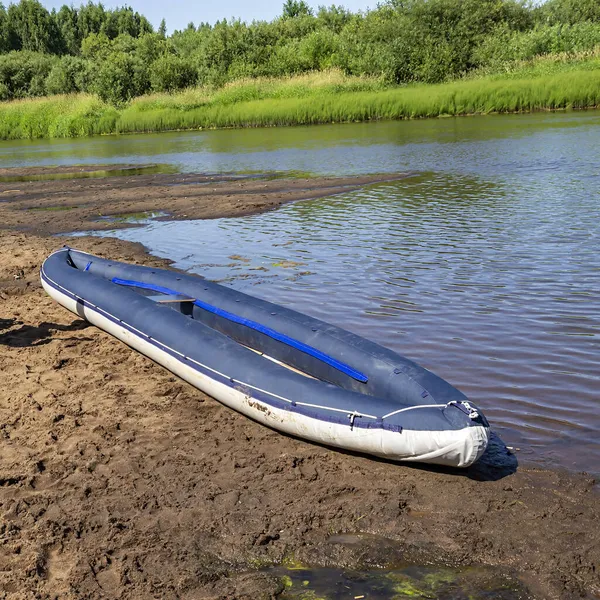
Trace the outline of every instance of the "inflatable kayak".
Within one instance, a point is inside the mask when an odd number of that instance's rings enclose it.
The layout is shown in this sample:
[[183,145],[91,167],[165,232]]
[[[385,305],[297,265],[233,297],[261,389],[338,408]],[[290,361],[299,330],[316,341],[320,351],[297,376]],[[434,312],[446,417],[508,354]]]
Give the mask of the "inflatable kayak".
[[401,461],[415,461],[465,467],[479,459],[488,444],[489,424],[479,409],[452,385],[420,366],[390,350],[326,322],[194,276],[171,271],[111,261],[65,247],[48,257],[41,268],[41,282],[47,293],[61,305],[128,344],[220,402],[261,423],[288,434],[330,446]]

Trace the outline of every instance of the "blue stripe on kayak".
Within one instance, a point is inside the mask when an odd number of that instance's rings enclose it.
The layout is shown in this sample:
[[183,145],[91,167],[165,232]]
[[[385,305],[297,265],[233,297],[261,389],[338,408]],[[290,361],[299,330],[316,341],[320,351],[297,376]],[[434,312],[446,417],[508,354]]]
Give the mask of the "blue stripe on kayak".
[[[368,377],[360,372],[313,347],[254,321],[239,316],[202,301],[196,299],[194,302],[195,305],[207,311],[231,321],[255,330],[282,343],[299,350],[331,366],[337,370],[363,383],[368,382]],[[181,292],[176,291],[169,288],[148,283],[117,278],[111,280],[114,284],[150,290],[169,295],[181,295]]]

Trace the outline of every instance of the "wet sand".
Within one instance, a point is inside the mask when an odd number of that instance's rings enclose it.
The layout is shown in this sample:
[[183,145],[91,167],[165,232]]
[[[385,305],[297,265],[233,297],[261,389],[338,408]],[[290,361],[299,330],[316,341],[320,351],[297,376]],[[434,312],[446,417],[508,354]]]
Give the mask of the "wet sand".
[[[54,180],[0,183],[0,228],[35,232],[47,235],[74,231],[105,230],[128,226],[124,223],[115,223],[102,218],[117,215],[162,211],[168,213],[168,220],[236,216],[274,209],[285,203],[351,191],[366,184],[393,180],[408,176],[407,174],[351,177],[346,178],[256,179],[254,175],[243,178],[234,175],[154,174],[93,179]],[[56,173],[62,177],[66,174],[65,167],[58,167]],[[39,177],[43,172],[38,168],[34,174]],[[14,177],[22,171],[16,169]]]
[[92,221],[100,215],[166,210],[175,218],[217,217],[273,209],[285,202],[335,193],[378,180],[374,178],[283,180],[219,180],[208,176],[145,175],[88,181],[72,180],[0,184],[0,516],[0,598],[271,598],[283,593],[283,581],[256,568],[283,560],[343,568],[374,567],[410,562],[455,565],[489,564],[508,577],[518,578],[536,598],[600,598],[600,503],[594,479],[586,475],[547,470],[520,463],[497,439],[479,464],[464,471],[397,465],[324,448],[276,433],[226,408],[115,339],[75,317],[49,299],[39,286],[38,271],[43,258],[64,243],[119,260],[166,266],[166,262],[147,255],[141,245],[89,237],[68,240],[49,237],[51,233],[116,226]]

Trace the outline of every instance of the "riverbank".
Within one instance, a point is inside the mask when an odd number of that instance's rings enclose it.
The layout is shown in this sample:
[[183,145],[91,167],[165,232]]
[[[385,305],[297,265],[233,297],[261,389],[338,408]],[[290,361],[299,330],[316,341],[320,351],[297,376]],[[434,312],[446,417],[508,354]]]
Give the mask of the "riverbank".
[[0,457],[0,512],[3,516],[0,589],[11,598],[74,598],[167,596],[185,598],[268,598],[282,595],[287,581],[256,568],[275,563],[372,568],[410,562],[449,566],[492,565],[510,586],[521,581],[536,598],[578,598],[600,594],[596,572],[600,559],[599,502],[594,480],[588,476],[546,470],[522,464],[497,441],[479,464],[463,472],[395,465],[335,451],[283,436],[232,412],[101,331],[67,313],[43,293],[38,280],[39,265],[50,252],[64,243],[115,259],[164,266],[168,263],[148,255],[141,246],[103,237],[54,238],[49,233],[126,226],[92,221],[99,215],[142,211],[169,212],[177,218],[245,214],[275,208],[284,202],[327,194],[372,182],[378,178],[318,179],[299,181],[218,178],[200,175],[144,175],[81,181],[0,183],[0,220],[4,229],[0,241],[0,371],[4,374],[0,419],[3,439]]
[[264,127],[471,115],[593,108],[600,105],[600,57],[594,53],[579,61],[541,59],[523,64],[501,74],[487,75],[436,85],[389,86],[373,78],[344,76],[339,70],[281,79],[242,80],[218,89],[199,88],[173,94],[157,94],[138,98],[118,109],[94,96],[84,94],[43,98],[0,103],[0,139],[68,138],[102,134],[115,134],[215,128]]

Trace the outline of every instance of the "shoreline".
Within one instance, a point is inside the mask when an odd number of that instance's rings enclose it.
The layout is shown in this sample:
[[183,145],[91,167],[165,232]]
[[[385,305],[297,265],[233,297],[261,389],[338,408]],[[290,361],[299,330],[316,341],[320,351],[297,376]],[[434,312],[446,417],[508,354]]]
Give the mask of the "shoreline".
[[[387,174],[343,177],[316,177],[287,179],[273,174],[261,179],[251,176],[160,173],[147,175],[124,175],[94,179],[62,179],[68,172],[65,167],[44,168],[49,179],[23,182],[0,182],[0,229],[29,231],[44,235],[50,235],[97,230],[110,230],[133,226],[117,219],[124,215],[162,212],[167,213],[160,220],[205,219],[240,216],[276,209],[285,203],[333,195],[354,190],[368,184],[383,183],[409,177],[412,173]],[[40,176],[43,172],[30,173],[27,167],[25,174]],[[16,177],[24,170],[16,169],[11,174]],[[55,174],[61,175],[59,180],[50,179]],[[6,177],[9,169],[4,169],[2,174]]]
[[[117,108],[90,94],[57,95],[9,101],[0,104],[0,140],[73,138],[97,135],[132,134],[221,129],[295,126],[470,116],[494,114],[517,114],[563,110],[596,109],[600,104],[600,75],[597,69],[586,68],[584,62],[564,71],[551,69],[549,73],[517,73],[500,76],[487,75],[435,84],[413,84],[402,86],[381,86],[366,77],[358,87],[342,79],[336,85],[326,80],[318,85],[285,93],[286,80],[236,81],[224,90],[209,91],[198,88],[169,94],[164,93],[135,97],[127,105]],[[231,98],[226,92],[236,90]]]
[[[89,236],[59,239],[50,236],[67,231],[118,228],[128,224],[95,222],[97,215],[167,210],[173,218],[213,218],[262,212],[296,200],[326,195],[405,175],[353,178],[241,180],[215,176],[156,174],[85,180],[38,181],[0,184],[0,349],[0,371],[4,376],[0,416],[2,443],[0,458],[0,513],[3,517],[0,586],[11,598],[48,597],[74,598],[167,596],[174,597],[275,597],[284,592],[279,578],[254,570],[259,566],[288,562],[356,569],[405,562],[452,566],[489,565],[522,582],[535,598],[580,598],[600,595],[597,572],[600,561],[600,504],[595,480],[588,475],[521,465],[498,441],[475,467],[461,471],[395,464],[332,450],[276,433],[226,408],[115,339],[68,313],[44,294],[39,283],[38,266],[53,249],[65,243],[120,260],[168,267],[169,261],[152,256],[139,244]],[[360,537],[360,543],[334,540],[348,535]]]

